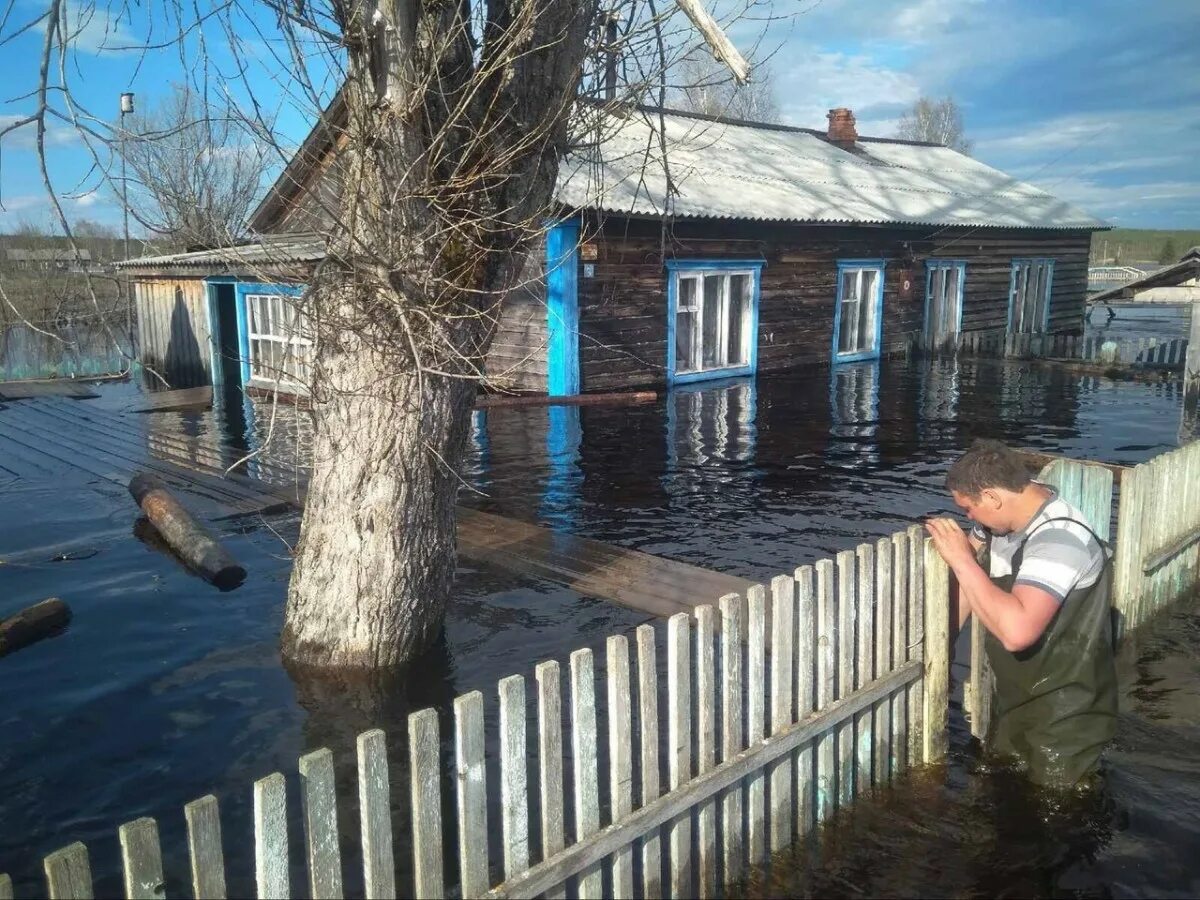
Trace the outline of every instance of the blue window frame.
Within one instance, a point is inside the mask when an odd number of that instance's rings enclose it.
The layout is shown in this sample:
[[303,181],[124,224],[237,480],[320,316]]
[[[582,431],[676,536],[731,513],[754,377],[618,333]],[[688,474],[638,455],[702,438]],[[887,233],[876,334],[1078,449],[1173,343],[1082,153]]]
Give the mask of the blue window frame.
[[1043,333],[1048,330],[1055,260],[1050,258],[1013,258],[1011,270],[1008,321],[1008,331],[1018,333]]
[[835,363],[849,362],[880,357],[883,311],[883,293],[885,261],[881,259],[850,259],[838,261],[838,281],[831,357]]
[[239,282],[236,287],[239,343],[243,383],[269,388],[283,388],[288,391],[300,393],[307,391],[311,370],[311,337],[293,300],[304,294],[304,285]]
[[965,293],[966,262],[961,260],[929,259],[926,263],[926,286],[924,316],[926,341],[933,346],[937,346],[954,338],[960,333]]
[[757,365],[758,313],[763,260],[729,260],[696,259],[668,261],[668,291],[667,384],[680,384],[710,379],[755,374]]

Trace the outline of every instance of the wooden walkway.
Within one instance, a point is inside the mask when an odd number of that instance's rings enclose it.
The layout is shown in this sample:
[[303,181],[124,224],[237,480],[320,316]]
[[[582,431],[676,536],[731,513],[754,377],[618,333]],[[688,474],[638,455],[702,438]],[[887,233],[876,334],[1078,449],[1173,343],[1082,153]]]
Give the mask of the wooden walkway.
[[[153,431],[151,417],[117,412],[57,396],[9,402],[0,408],[0,472],[17,478],[61,483],[64,490],[100,480],[124,488],[136,470],[152,471],[180,493],[197,514],[211,521],[302,508],[307,485],[304,475],[285,465],[260,456],[252,464],[262,478],[223,472],[243,454],[210,436],[191,437],[169,430]],[[583,595],[607,600],[656,616],[667,616],[710,603],[729,593],[744,593],[754,582],[461,506],[458,512],[458,547],[462,557],[563,585]]]

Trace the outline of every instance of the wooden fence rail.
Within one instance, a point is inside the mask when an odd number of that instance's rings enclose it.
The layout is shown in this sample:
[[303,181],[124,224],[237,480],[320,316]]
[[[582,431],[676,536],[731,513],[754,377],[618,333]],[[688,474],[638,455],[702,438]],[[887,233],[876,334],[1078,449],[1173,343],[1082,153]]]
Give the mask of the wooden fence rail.
[[[536,667],[536,722],[526,721],[526,678],[516,674],[498,683],[499,785],[487,780],[484,696],[476,690],[454,700],[453,808],[443,803],[439,718],[430,708],[408,718],[412,883],[397,883],[386,734],[376,729],[360,735],[356,746],[364,895],[434,897],[659,897],[712,897],[863,794],[883,787],[910,767],[938,760],[946,751],[949,680],[949,572],[917,525],[774,580],[669,619],[665,629],[665,693],[659,687],[660,632],[648,624],[637,629],[633,650],[624,634],[606,642],[604,690],[597,696],[593,650],[581,648],[570,655],[566,699],[557,661]],[[285,776],[272,773],[253,784],[255,880],[259,897],[342,897],[344,884],[332,753],[322,748],[299,760],[307,885],[291,884]],[[218,801],[209,795],[184,807],[193,896],[220,898],[227,894]],[[125,890],[128,897],[164,897],[164,865],[156,820],[142,817],[119,828]],[[89,850],[77,842],[45,858],[44,867],[51,898],[92,896]],[[458,866],[448,866],[442,814],[454,808]],[[500,860],[489,857],[489,830],[502,835]],[[488,821],[489,797],[499,795],[500,822]],[[0,900],[12,896],[10,880],[0,875]],[[569,740],[563,740],[563,702],[569,707]],[[564,827],[566,804],[572,804],[573,834]],[[530,823],[540,822],[540,846],[533,846]],[[527,782],[536,755],[536,786]]]

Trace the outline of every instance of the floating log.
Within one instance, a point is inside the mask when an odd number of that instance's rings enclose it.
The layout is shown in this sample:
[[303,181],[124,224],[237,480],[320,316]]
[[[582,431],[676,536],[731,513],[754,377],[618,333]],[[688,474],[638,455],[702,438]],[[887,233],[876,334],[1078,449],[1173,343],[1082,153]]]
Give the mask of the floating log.
[[167,544],[188,566],[220,589],[227,590],[238,586],[245,579],[246,571],[220,544],[182,505],[170,492],[159,478],[141,471],[135,474],[128,483],[130,493]]
[[71,618],[71,611],[65,602],[57,598],[48,598],[10,617],[0,620],[0,657],[58,633],[67,626]]
[[651,403],[657,399],[657,393],[652,391],[632,392],[624,391],[620,392],[554,396],[548,395],[480,395],[475,402],[475,409],[549,406],[554,405],[573,405],[578,406],[589,405],[632,404]]

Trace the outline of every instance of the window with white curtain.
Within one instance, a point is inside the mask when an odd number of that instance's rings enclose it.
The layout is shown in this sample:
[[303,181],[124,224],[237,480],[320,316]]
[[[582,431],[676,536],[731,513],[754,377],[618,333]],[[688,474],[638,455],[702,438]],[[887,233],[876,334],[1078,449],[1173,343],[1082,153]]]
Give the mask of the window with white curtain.
[[306,387],[311,377],[312,343],[304,320],[296,306],[295,299],[287,294],[264,294],[245,295],[250,373],[251,380],[272,385],[278,383]]

